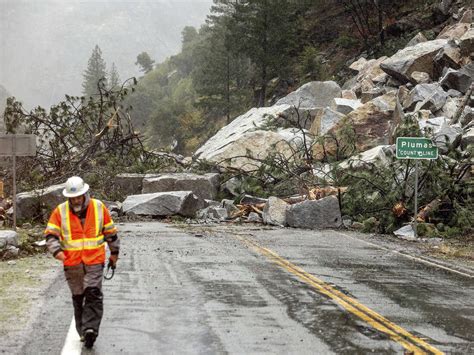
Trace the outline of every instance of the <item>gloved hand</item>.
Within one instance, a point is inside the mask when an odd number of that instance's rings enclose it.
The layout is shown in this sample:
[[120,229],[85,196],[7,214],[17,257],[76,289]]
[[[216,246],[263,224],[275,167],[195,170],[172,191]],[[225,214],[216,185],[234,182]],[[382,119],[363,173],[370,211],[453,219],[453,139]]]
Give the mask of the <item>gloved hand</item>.
[[118,255],[110,255],[109,260],[109,264],[112,269],[115,269],[117,263],[118,257]]

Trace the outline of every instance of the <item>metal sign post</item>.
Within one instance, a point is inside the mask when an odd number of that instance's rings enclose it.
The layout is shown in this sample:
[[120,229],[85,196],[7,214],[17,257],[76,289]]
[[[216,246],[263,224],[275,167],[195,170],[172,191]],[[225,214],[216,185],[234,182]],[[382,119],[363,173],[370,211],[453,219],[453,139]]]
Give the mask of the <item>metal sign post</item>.
[[36,156],[36,136],[29,134],[0,134],[0,156],[12,156],[12,163],[13,167],[12,176],[13,184],[12,188],[13,206],[13,229],[16,230],[16,217],[17,213],[16,208],[16,156]]
[[430,139],[421,137],[398,137],[396,141],[396,155],[397,159],[415,159],[415,190],[414,213],[414,236],[417,237],[417,225],[418,203],[417,197],[418,195],[418,177],[419,159],[438,159],[438,148],[434,145]]

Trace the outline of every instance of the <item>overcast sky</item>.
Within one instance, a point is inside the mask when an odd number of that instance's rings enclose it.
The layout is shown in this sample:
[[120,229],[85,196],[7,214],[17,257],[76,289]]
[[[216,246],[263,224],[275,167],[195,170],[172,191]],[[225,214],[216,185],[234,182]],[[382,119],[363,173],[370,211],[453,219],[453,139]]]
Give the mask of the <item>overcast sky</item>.
[[86,68],[88,60],[96,43],[101,49],[109,70],[114,61],[122,80],[140,73],[135,65],[136,56],[143,51],[148,52],[157,63],[180,51],[181,31],[185,25],[198,27],[204,22],[213,0],[40,0],[0,0],[0,84],[29,107],[40,105],[47,107],[63,99],[65,94],[77,95],[81,93],[82,74]]

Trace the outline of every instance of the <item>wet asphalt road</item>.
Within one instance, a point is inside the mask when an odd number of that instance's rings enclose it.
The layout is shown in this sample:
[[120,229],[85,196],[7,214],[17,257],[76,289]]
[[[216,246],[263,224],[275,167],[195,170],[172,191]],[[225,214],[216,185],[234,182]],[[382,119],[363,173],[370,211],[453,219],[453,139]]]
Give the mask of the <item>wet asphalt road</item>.
[[[263,228],[248,225],[240,226],[189,227],[182,229],[160,223],[131,223],[120,226],[122,253],[115,279],[104,282],[105,312],[100,335],[92,352],[84,350],[83,354],[364,354],[400,354],[406,351],[402,344],[370,324],[361,316],[344,308],[334,300],[318,291],[310,282],[292,272],[286,264],[278,265],[266,253],[274,253],[324,283],[324,287],[370,309],[436,350],[456,354],[474,354],[474,279],[428,265],[367,243],[351,234],[332,231],[314,231]],[[64,276],[60,276],[47,292],[46,305],[29,341],[22,349],[23,354],[60,354],[72,317],[72,307]],[[264,249],[253,248],[247,241],[255,242]]]

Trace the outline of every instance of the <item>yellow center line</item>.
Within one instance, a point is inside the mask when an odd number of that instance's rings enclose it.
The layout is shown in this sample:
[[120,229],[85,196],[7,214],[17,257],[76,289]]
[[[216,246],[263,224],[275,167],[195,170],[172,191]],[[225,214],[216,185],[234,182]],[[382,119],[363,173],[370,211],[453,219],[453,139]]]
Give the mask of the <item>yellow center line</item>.
[[318,292],[331,298],[341,306],[364,321],[369,324],[374,328],[387,335],[393,340],[397,342],[413,354],[443,354],[443,352],[432,346],[420,338],[410,333],[401,327],[393,323],[381,315],[348,296],[321,280],[288,261],[282,258],[274,252],[257,244],[256,242],[240,236],[235,236],[245,244],[262,254],[289,272],[297,276],[306,283],[314,287]]

